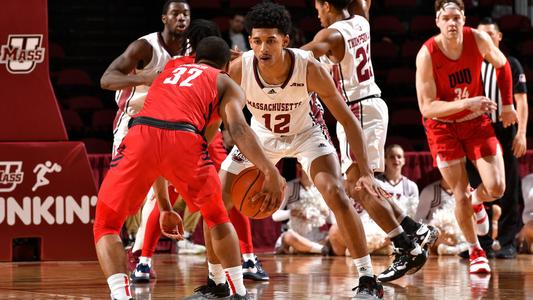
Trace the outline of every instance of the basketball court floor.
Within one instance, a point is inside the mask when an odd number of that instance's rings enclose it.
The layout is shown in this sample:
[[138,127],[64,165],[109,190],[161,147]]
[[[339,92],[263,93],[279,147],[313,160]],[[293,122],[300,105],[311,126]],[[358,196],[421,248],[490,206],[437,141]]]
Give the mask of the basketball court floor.
[[[415,274],[385,285],[385,299],[504,299],[508,300],[521,299],[533,299],[533,255],[520,255],[516,260],[490,260],[494,273],[486,276],[468,275],[466,262],[457,257],[431,257],[424,268]],[[296,256],[277,256],[270,254],[260,255],[264,267],[271,277],[270,283],[246,281],[245,285],[255,299],[349,299],[354,293],[350,291],[356,284],[350,258],[294,255]],[[108,287],[96,261],[87,262],[54,262],[0,263],[0,299],[109,299]],[[150,284],[139,284],[131,290],[137,300],[160,299],[180,299],[191,294],[194,288],[206,281],[207,274],[205,256],[159,254],[154,258],[158,279]],[[373,260],[376,272],[380,272],[388,265],[390,258],[382,256],[374,256]]]

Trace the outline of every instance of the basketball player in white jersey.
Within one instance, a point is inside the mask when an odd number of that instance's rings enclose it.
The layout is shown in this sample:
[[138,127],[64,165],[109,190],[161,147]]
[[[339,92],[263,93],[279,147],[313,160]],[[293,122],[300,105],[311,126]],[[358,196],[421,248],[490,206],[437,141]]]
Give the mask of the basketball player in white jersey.
[[[172,57],[180,55],[187,55],[185,32],[190,23],[190,8],[187,0],[167,0],[163,6],[161,19],[164,25],[163,32],[155,32],[144,36],[131,43],[125,51],[111,63],[104,73],[101,79],[101,88],[116,91],[115,99],[119,108],[114,125],[113,158],[122,151],[119,147],[128,130],[128,121],[143,108],[145,98],[152,82],[159,73],[163,70],[165,65]],[[155,183],[147,198],[149,200],[142,210],[143,219],[147,219],[156,202],[154,197],[168,197],[165,179],[159,178]],[[149,268],[145,273],[144,277],[154,277],[153,269]],[[139,231],[136,239],[142,241],[144,237],[143,230]],[[146,265],[151,266],[151,262]]]
[[[384,149],[388,120],[387,104],[380,98],[381,91],[375,82],[370,55],[370,27],[368,21],[362,16],[351,14],[350,9],[359,8],[359,12],[368,16],[370,1],[356,0],[357,5],[350,4],[351,0],[315,0],[315,6],[323,29],[316,34],[314,40],[301,48],[309,50],[328,67],[343,99],[360,122],[366,138],[370,166],[374,172],[382,172],[384,168]],[[421,268],[427,259],[427,246],[436,240],[437,231],[414,221],[391,201],[376,201],[369,197],[353,192],[353,188],[347,188],[348,194],[358,201],[373,219],[387,234],[398,250],[393,264],[378,277],[382,281],[390,281],[415,272]],[[355,182],[359,176],[360,169],[346,138],[345,128],[337,122],[337,135],[341,149],[341,168],[349,182]]]
[[[336,216],[341,232],[345,238],[360,276],[356,293],[383,297],[383,287],[377,282],[373,273],[371,261],[367,251],[364,231],[358,216],[344,190],[340,173],[340,168],[335,149],[329,141],[321,125],[314,118],[310,108],[314,104],[313,93],[317,93],[335,117],[345,126],[349,141],[355,154],[359,158],[362,177],[352,184],[366,193],[383,198],[389,196],[379,187],[368,164],[364,138],[361,129],[356,120],[344,104],[325,68],[321,67],[310,52],[297,49],[285,48],[289,44],[290,15],[283,6],[269,2],[255,5],[248,13],[245,21],[252,50],[244,53],[241,58],[234,60],[230,66],[229,74],[245,91],[247,106],[252,114],[251,127],[258,136],[267,157],[274,163],[285,157],[296,157],[302,165],[303,169],[311,178]],[[220,174],[225,202],[231,203],[230,188],[236,176],[243,170],[253,165],[234,147],[230,154],[222,164]],[[273,211],[279,207],[280,203],[266,202],[261,209]],[[208,256],[211,271],[215,270],[211,266],[219,263]],[[208,248],[208,254],[213,250]]]

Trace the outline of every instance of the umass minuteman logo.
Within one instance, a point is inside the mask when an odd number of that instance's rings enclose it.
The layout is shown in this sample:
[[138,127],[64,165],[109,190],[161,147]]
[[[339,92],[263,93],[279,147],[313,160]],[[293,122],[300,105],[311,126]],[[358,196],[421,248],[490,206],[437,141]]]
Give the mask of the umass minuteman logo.
[[37,63],[40,63],[44,61],[45,54],[45,50],[42,46],[43,34],[14,34],[8,36],[7,44],[1,46],[0,51],[0,63],[6,64],[6,69],[13,74],[24,74],[31,73],[34,69]]

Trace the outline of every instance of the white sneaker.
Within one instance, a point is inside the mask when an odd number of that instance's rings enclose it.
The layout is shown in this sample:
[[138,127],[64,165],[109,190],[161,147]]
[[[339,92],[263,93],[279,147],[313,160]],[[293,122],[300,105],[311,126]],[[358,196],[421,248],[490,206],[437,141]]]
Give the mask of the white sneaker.
[[206,250],[205,246],[196,244],[187,239],[184,239],[177,242],[177,253],[180,254],[202,254],[206,252]]

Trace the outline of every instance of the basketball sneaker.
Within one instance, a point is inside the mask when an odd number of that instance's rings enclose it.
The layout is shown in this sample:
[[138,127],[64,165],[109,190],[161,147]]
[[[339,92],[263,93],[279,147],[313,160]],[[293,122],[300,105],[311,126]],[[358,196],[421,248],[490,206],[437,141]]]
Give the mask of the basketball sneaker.
[[475,248],[470,255],[470,263],[469,272],[472,274],[486,273],[490,273],[491,271],[486,255],[484,250],[480,248]]
[[419,270],[424,265],[428,258],[428,251],[420,247],[417,243],[414,249],[408,250],[403,249],[399,248],[395,248],[393,254],[395,257],[391,265],[378,276],[378,279],[383,282],[393,281],[407,274],[412,274]]
[[[139,263],[139,258],[141,254],[141,250],[136,251],[132,253],[132,248],[129,248],[127,251],[128,267],[128,271],[132,273],[136,270],[137,266]],[[156,277],[156,273],[154,269],[150,267],[150,279],[155,279]]]
[[131,281],[134,283],[148,283],[150,280],[150,272],[151,268],[148,264],[141,263],[137,264],[136,268],[131,274]]
[[420,246],[426,250],[428,250],[435,242],[438,238],[440,234],[438,229],[433,226],[425,224],[421,224],[420,228],[414,233],[411,236],[415,243],[419,244]]
[[246,279],[250,279],[256,281],[267,281],[269,280],[269,276],[264,270],[257,256],[255,256],[255,262],[252,260],[248,260],[244,262],[242,266],[243,270],[243,278]]
[[475,226],[475,230],[477,235],[482,236],[487,235],[489,231],[489,220],[483,204],[478,204],[476,205],[472,205],[474,212]]
[[383,299],[384,294],[384,290],[382,285],[376,278],[376,276],[371,277],[369,276],[363,276],[359,278],[359,285],[352,289],[355,293],[353,299],[366,299],[370,298],[375,299]]
[[180,254],[202,254],[206,252],[206,250],[205,246],[196,244],[191,241],[188,239],[185,239],[177,241],[177,253]]
[[213,280],[208,278],[207,284],[196,288],[191,296],[182,299],[185,300],[202,299],[211,299],[222,298],[227,299],[230,295],[230,291],[229,286],[227,282],[223,283],[217,285]]

